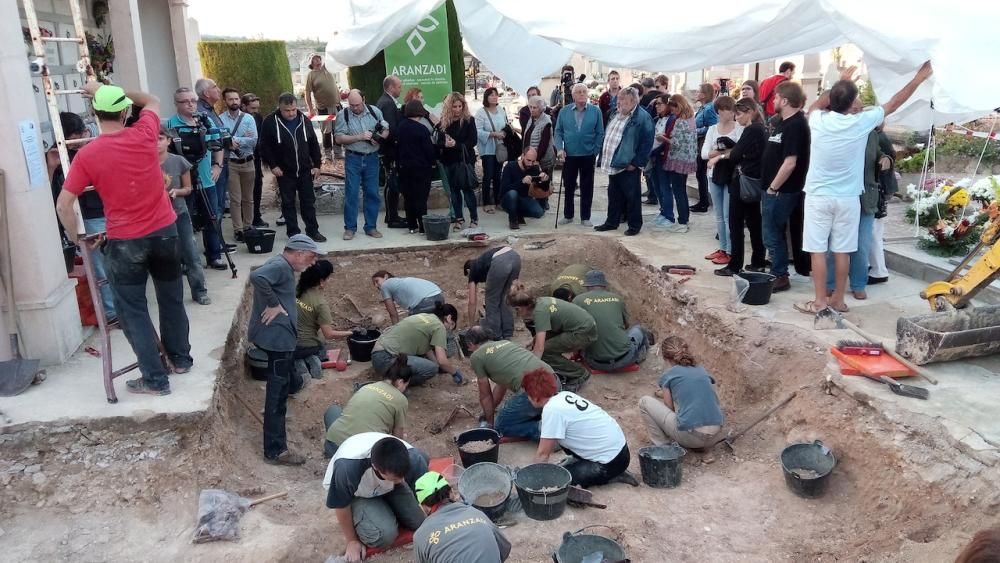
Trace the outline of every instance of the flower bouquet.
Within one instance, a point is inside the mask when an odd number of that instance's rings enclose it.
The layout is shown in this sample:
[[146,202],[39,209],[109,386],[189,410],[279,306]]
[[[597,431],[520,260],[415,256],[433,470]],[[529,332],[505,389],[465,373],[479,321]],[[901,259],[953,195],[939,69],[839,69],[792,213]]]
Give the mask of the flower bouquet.
[[955,183],[947,179],[934,186],[919,188],[911,184],[907,188],[907,192],[914,200],[906,215],[909,220],[925,228],[918,241],[918,246],[933,255],[946,257],[966,255],[977,242],[985,224],[989,219],[985,212],[991,203],[997,199],[996,179],[988,178],[974,184],[968,178]]

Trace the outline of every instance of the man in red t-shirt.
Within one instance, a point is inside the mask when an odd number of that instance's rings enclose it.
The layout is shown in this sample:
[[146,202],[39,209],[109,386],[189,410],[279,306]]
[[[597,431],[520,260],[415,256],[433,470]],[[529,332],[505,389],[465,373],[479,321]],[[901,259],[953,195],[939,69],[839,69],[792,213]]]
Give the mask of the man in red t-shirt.
[[759,89],[759,102],[764,108],[765,114],[769,117],[775,114],[775,94],[774,90],[777,85],[792,78],[795,71],[795,64],[789,61],[783,61],[779,67],[779,73],[767,78],[761,82]]
[[[186,373],[194,363],[190,354],[189,324],[183,302],[182,275],[177,243],[176,217],[166,191],[158,155],[159,99],[143,92],[127,93],[119,87],[89,82],[84,87],[85,95],[91,98],[103,134],[77,152],[57,201],[57,213],[71,241],[77,243],[78,227],[73,204],[88,186],[93,186],[104,204],[107,226],[106,240],[102,250],[121,326],[137,357],[142,378],[127,381],[128,392],[166,396],[170,392],[168,373],[160,356],[146,302],[146,280],[152,275],[158,306],[162,342],[176,373]],[[128,128],[124,125],[133,104],[143,107],[138,120]]]

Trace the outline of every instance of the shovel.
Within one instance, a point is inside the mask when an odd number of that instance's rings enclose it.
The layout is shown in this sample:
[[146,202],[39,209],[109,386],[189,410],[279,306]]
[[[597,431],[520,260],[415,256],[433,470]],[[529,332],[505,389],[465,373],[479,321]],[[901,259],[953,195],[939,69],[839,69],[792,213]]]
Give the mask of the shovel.
[[735,449],[733,447],[733,443],[739,438],[793,399],[797,395],[797,391],[793,391],[746,426],[740,430],[733,434],[729,434],[724,438],[717,441],[713,446],[722,443],[726,445],[730,452],[735,453]]
[[818,312],[814,319],[814,330],[849,329],[869,341],[881,345],[885,352],[931,384],[937,385],[938,381],[924,369],[903,357],[887,346],[877,337],[861,329],[853,323],[844,318],[840,313],[830,308],[826,308]]
[[6,241],[5,255],[0,280],[4,287],[11,352],[13,359],[0,362],[0,396],[9,397],[18,395],[34,383],[39,372],[39,360],[22,358],[19,347],[18,336],[20,321],[14,298],[14,290],[12,282],[12,273],[10,239],[5,189],[4,183],[0,177],[0,222],[2,222],[2,232]]
[[222,540],[235,541],[240,538],[239,521],[243,514],[255,505],[285,496],[289,493],[286,491],[251,500],[230,492],[218,489],[206,489],[201,491],[199,498],[198,523],[194,533],[193,543],[203,543]]
[[855,360],[853,356],[849,355],[845,355],[839,358],[849,366],[857,371],[863,376],[873,381],[886,384],[892,393],[903,396],[926,400],[929,398],[929,390],[922,388],[898,383],[886,375],[877,376],[867,370],[864,364]]

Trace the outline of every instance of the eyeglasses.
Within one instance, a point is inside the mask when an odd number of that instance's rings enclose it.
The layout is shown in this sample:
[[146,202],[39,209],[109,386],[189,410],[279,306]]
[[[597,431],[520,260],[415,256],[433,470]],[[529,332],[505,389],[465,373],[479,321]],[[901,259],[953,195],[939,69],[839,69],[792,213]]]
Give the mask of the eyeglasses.
[[189,99],[185,100],[175,100],[175,104],[195,104],[197,103],[197,99]]

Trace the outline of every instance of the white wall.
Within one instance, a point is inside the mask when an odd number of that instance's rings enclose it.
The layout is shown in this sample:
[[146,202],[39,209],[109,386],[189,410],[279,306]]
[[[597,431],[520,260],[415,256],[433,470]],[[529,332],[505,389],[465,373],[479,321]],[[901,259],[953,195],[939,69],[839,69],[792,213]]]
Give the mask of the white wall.
[[[174,50],[169,7],[166,0],[145,0],[138,3],[139,11],[139,18],[149,93],[156,95],[162,102],[172,100],[173,93],[178,88],[177,63]],[[183,86],[193,87],[192,83]],[[166,107],[170,107],[169,102]]]

